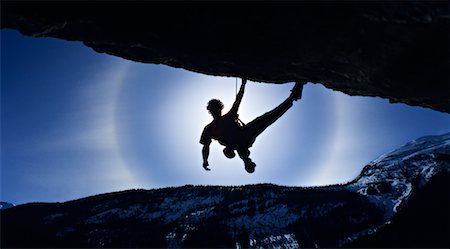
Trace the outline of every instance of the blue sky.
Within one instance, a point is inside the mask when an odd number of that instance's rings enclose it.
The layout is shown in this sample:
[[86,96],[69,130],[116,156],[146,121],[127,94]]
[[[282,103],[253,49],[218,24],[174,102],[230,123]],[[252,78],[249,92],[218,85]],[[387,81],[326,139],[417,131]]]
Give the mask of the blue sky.
[[[450,130],[450,115],[419,107],[413,107],[402,104],[390,104],[384,98],[352,97],[325,88],[321,85],[310,83],[305,86],[302,98],[284,116],[261,135],[252,148],[251,158],[258,164],[254,174],[247,174],[240,159],[226,159],[222,154],[222,148],[216,142],[211,145],[210,163],[212,171],[207,172],[202,169],[201,146],[198,142],[202,129],[211,119],[205,108],[208,99],[219,98],[225,103],[225,109],[230,108],[235,96],[235,78],[208,76],[166,66],[137,63],[95,52],[78,42],[71,42],[48,38],[25,37],[14,31],[1,30],[1,200],[18,204],[35,201],[64,201],[96,194],[134,188],[155,188],[188,184],[235,185],[258,183],[271,183],[294,186],[314,186],[348,182],[358,175],[363,166],[381,155],[423,135],[442,134]],[[240,117],[245,123],[277,106],[288,96],[294,83],[280,85],[249,82],[240,108]]]

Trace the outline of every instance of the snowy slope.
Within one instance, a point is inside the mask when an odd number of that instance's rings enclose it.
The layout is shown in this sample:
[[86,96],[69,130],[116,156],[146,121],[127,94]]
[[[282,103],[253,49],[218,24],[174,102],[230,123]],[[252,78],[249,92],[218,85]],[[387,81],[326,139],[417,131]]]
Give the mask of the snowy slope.
[[[369,200],[385,209],[385,223],[388,223],[392,217],[408,200],[414,190],[423,186],[437,173],[444,170],[449,172],[450,168],[449,156],[450,158],[450,133],[438,136],[426,136],[412,141],[395,150],[383,155],[363,168],[361,175],[346,187],[349,190],[357,192],[368,197]],[[380,226],[375,227],[366,232],[372,233]]]
[[[411,141],[400,148],[389,153],[383,155],[366,166],[356,181],[348,186],[348,189],[355,191],[368,196],[374,201],[381,205],[388,207],[388,215],[392,215],[397,209],[404,199],[408,197],[414,187],[419,187],[426,183],[434,174],[440,170],[449,170],[449,162],[443,159],[450,157],[450,133],[440,136],[430,136],[424,137]],[[417,186],[417,181],[419,181],[419,185]]]

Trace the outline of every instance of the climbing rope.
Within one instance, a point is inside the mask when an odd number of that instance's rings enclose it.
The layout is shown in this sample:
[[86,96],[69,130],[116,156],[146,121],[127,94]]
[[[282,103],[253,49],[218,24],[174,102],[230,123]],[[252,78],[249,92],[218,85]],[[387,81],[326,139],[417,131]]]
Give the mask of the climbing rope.
[[[238,79],[236,76],[235,87],[235,93],[236,97],[238,93],[237,87],[238,85]],[[239,119],[239,117],[235,120],[242,126],[246,126],[246,125],[243,121]]]

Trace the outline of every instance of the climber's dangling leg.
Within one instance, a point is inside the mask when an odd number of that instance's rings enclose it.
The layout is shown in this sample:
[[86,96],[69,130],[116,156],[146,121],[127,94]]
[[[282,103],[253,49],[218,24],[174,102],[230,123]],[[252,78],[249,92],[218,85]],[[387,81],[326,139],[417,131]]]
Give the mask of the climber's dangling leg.
[[245,170],[249,173],[253,173],[255,170],[256,164],[249,158],[250,152],[248,149],[239,149],[237,150],[240,157],[243,161],[245,166]]

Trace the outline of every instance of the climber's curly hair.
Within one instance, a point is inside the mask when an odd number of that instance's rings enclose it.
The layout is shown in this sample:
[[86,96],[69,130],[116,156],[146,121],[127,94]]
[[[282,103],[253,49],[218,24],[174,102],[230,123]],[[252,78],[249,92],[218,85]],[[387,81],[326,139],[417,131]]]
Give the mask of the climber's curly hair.
[[222,110],[224,107],[223,103],[220,100],[216,99],[212,99],[208,102],[207,106],[207,110],[212,114],[212,113],[216,113]]

